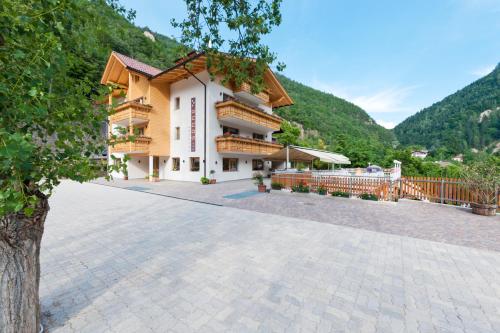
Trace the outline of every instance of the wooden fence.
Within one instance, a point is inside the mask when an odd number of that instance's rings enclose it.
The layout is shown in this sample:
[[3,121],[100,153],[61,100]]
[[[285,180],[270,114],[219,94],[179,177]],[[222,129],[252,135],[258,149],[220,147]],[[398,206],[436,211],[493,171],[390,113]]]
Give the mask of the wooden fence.
[[[312,191],[316,191],[320,185],[326,188],[329,193],[337,191],[347,193],[352,196],[357,196],[364,193],[374,194],[381,200],[396,200],[400,198],[406,198],[420,200],[427,200],[432,202],[457,205],[477,202],[477,194],[467,189],[462,180],[458,179],[450,178],[416,177],[404,177],[394,181],[387,177],[340,176],[330,175],[315,175],[309,172],[304,173],[280,173],[272,175],[271,181],[282,184],[283,187],[291,189],[295,185],[303,184],[310,187]],[[497,189],[497,206],[500,201],[500,194]],[[497,210],[500,211],[500,206]]]

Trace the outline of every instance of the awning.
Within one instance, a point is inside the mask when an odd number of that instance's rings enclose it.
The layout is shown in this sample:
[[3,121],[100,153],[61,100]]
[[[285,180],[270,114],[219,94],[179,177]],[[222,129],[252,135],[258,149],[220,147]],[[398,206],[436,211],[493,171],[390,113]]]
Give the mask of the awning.
[[[337,164],[350,164],[350,160],[346,156],[339,154],[331,152],[302,147],[294,146],[289,146],[289,161],[310,162],[318,159],[323,162]],[[287,148],[286,147],[272,154],[265,157],[264,160],[273,161],[286,161],[287,158],[286,153]]]

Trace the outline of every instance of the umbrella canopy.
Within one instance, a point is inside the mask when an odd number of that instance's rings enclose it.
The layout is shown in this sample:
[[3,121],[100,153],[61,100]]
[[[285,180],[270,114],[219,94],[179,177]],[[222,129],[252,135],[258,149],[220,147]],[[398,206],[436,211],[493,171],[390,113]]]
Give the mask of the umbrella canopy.
[[[314,160],[318,159],[323,162],[337,164],[350,164],[350,160],[346,156],[339,154],[331,152],[302,147],[294,146],[289,146],[289,161],[310,162]],[[265,157],[264,160],[273,161],[287,161],[287,149],[286,147],[272,154]]]

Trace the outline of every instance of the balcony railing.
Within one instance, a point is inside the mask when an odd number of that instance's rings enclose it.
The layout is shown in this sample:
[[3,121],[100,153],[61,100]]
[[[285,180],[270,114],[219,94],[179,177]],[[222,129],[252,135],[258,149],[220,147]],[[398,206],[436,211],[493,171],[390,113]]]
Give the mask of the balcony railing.
[[261,102],[265,103],[269,103],[270,99],[270,97],[268,93],[264,90],[256,94],[252,93],[250,84],[246,83],[242,83],[239,87],[234,88],[233,91],[235,94],[239,94],[243,93],[244,94],[251,95],[258,98]]
[[119,124],[127,126],[130,123],[134,124],[146,122],[149,120],[149,113],[152,109],[151,105],[141,103],[142,99],[135,99],[137,100],[127,101],[122,103],[115,107],[114,112],[109,118],[111,123]]
[[268,155],[280,150],[282,147],[282,145],[262,140],[248,138],[232,135],[228,136],[220,136],[216,138],[217,151],[220,153],[233,153],[237,154],[260,155]]
[[251,125],[256,125],[272,131],[279,131],[282,120],[280,117],[269,114],[263,111],[246,105],[236,101],[232,100],[230,101],[220,102],[216,104],[217,116],[220,121],[227,120],[227,121],[236,120],[243,121]]
[[151,141],[151,137],[141,136],[135,136],[133,141],[121,142],[127,140],[128,137],[118,138],[114,145],[110,145],[109,149],[111,153],[149,153],[149,145]]

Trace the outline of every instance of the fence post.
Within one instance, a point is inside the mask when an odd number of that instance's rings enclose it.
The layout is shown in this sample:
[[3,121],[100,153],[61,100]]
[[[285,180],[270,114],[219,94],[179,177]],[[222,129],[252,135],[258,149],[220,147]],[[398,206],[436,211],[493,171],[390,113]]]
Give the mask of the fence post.
[[349,195],[352,196],[352,178],[354,177],[350,176],[348,177],[349,181]]
[[393,185],[392,180],[393,179],[389,178],[389,201],[393,201]]
[[398,199],[401,199],[402,195],[403,191],[402,193],[402,188],[403,180],[401,176],[400,175],[399,184],[400,182],[399,186],[400,184],[399,188]]
[[440,195],[440,203],[443,204],[444,202],[444,179],[441,179]]

